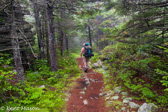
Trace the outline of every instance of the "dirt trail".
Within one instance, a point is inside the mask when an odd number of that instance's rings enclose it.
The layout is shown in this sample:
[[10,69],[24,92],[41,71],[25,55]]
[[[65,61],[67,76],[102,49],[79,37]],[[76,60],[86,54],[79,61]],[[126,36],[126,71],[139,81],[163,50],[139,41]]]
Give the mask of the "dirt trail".
[[[104,85],[102,74],[92,71],[94,70],[89,69],[86,74],[87,78],[84,76],[83,76],[79,79],[77,79],[77,84],[75,88],[71,91],[71,95],[68,102],[67,103],[67,112],[108,112],[108,110],[105,106],[105,100],[100,96],[99,95],[101,92],[103,88],[103,83]],[[82,58],[78,58],[77,60],[78,64],[81,69],[84,69],[83,64],[83,60]],[[89,80],[86,79],[88,78]],[[89,82],[91,83],[88,83]]]

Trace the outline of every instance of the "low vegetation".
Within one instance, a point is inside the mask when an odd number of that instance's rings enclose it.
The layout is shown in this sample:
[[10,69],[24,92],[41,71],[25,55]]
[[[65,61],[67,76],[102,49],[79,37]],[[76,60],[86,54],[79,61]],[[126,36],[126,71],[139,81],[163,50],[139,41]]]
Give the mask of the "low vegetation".
[[[72,81],[74,80],[80,75],[78,66],[77,65],[75,58],[70,55],[59,58],[59,70],[55,72],[51,72],[50,69],[47,64],[47,61],[43,60],[36,60],[31,71],[27,71],[26,73],[24,82],[18,83],[20,82],[15,82],[16,76],[13,69],[10,65],[10,60],[12,59],[8,59],[4,56],[0,57],[2,58],[1,63],[2,65],[5,64],[4,66],[8,66],[7,68],[1,67],[0,72],[0,84],[1,90],[0,92],[2,96],[0,100],[1,102],[0,106],[11,107],[19,107],[23,106],[28,107],[35,107],[40,109],[39,111],[45,110],[45,112],[50,111],[57,111],[55,112],[61,111],[66,108],[65,107],[66,99],[67,98],[66,94],[69,90],[68,88],[72,86]],[[3,61],[5,60],[9,60],[9,62],[7,61]]]
[[105,47],[103,51],[103,55],[99,57],[103,58],[101,59],[107,59],[104,61],[110,71],[110,75],[106,76],[105,81],[108,87],[106,88],[110,89],[114,89],[114,85],[120,85],[124,86],[123,90],[124,89],[130,92],[130,93],[134,93],[134,99],[139,100],[144,100],[149,103],[154,103],[158,105],[162,108],[166,108],[168,103],[168,98],[167,100],[168,95],[167,74],[167,60],[161,58],[161,57],[154,55],[150,54],[144,51],[148,51],[147,49],[143,50],[140,51],[139,47],[137,46],[120,43],[117,43],[117,44]]

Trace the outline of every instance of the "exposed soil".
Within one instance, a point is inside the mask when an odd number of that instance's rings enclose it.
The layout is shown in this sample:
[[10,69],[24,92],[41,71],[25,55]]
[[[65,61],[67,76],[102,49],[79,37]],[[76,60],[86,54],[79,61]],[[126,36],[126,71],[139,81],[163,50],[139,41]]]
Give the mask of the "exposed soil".
[[[91,69],[90,69],[85,73],[85,75],[80,76],[82,77],[76,80],[76,85],[72,91],[70,91],[71,95],[68,102],[67,103],[67,112],[119,112],[117,111],[123,112],[119,109],[122,107],[125,107],[125,111],[136,112],[138,111],[138,108],[134,109],[130,108],[128,105],[124,105],[120,106],[120,105],[116,103],[112,104],[109,108],[105,107],[105,104],[104,95],[102,96],[98,95],[103,92],[102,91],[104,87],[103,75],[94,71]],[[138,77],[144,80],[146,81],[144,82],[148,82],[153,86],[152,90],[156,90],[159,94],[159,95],[163,95],[162,94],[161,90],[165,89],[161,86],[160,85],[162,84],[152,84],[152,82],[150,82],[150,80],[140,74]],[[84,65],[82,57],[77,59],[78,65],[81,69],[82,70],[84,70],[83,63]],[[146,100],[138,100],[132,99],[131,102],[135,102],[137,104],[141,105],[146,102],[144,101]],[[138,98],[138,94],[135,94],[129,91],[131,90],[127,89],[128,94],[130,94],[127,97],[137,96]],[[120,101],[118,102],[123,102],[122,95],[118,93],[119,99],[115,102]],[[158,112],[167,112],[166,110],[162,109],[161,110],[160,107]],[[87,80],[85,76],[86,75],[88,79],[89,79],[90,84],[87,83]],[[111,101],[111,99],[106,100],[109,101]],[[141,82],[137,82],[140,83],[141,85]],[[105,91],[103,94],[106,93]],[[120,108],[117,108],[118,107]]]
[[[100,94],[102,90],[104,85],[103,85],[104,83],[102,74],[95,72],[91,69],[89,69],[85,74],[84,76],[80,77],[82,78],[77,79],[77,84],[75,88],[70,92],[71,94],[71,95],[68,102],[67,103],[67,112],[108,112],[108,108],[105,107],[105,101],[102,96],[101,98],[99,95]],[[83,64],[83,60],[82,58],[78,58],[77,61],[79,66],[82,70],[84,69]],[[85,75],[87,76],[87,79],[88,77],[90,83],[88,85]]]

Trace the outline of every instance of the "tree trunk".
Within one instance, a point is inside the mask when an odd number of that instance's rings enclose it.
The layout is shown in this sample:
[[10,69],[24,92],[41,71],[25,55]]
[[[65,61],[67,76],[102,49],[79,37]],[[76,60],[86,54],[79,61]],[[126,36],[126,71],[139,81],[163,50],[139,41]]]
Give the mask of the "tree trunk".
[[47,60],[48,65],[50,65],[50,61],[49,48],[49,42],[48,31],[47,33],[48,30],[47,25],[47,21],[45,21],[45,25],[46,29],[45,33],[46,41],[46,48]]
[[30,46],[26,43],[25,55],[27,56],[27,64],[30,71],[31,66],[30,63],[30,57],[28,51],[28,46]]
[[69,41],[68,38],[67,34],[65,34],[65,38],[66,48],[67,52],[69,50],[68,46],[69,48],[68,41]]
[[61,24],[59,20],[58,19],[58,24],[59,38],[59,43],[61,54],[62,57],[63,55],[63,39],[64,33],[61,27]]
[[46,13],[47,17],[48,29],[49,43],[50,56],[51,68],[52,71],[57,71],[58,69],[58,64],[56,50],[56,45],[55,34],[53,24],[54,24],[53,11],[53,6],[50,6],[51,2],[52,4],[51,0],[47,0],[46,7],[46,11],[47,9]]
[[44,45],[42,37],[41,26],[41,24],[39,14],[39,4],[38,4],[32,0],[30,1],[33,1],[34,9],[36,23],[36,27],[38,39],[39,49],[41,59],[45,59],[44,50]]
[[15,13],[15,7],[16,3],[15,5],[14,1],[11,1],[12,15],[11,19],[12,17],[11,32],[11,41],[13,50],[14,60],[16,70],[17,74],[17,79],[22,81],[24,78],[24,70],[22,64],[21,56],[20,52],[20,48],[17,34],[16,29]]
[[43,25],[42,23],[43,29],[43,40],[46,40],[44,41],[45,43],[45,47],[44,45],[45,49],[45,53],[47,58],[47,64],[50,65],[50,61],[49,48],[49,43],[48,39],[49,41],[48,34],[48,30],[47,26],[48,28],[47,23],[47,19],[45,15],[46,14],[46,10],[45,9],[42,13]]
[[89,24],[88,26],[89,36],[89,40],[91,47],[92,45],[91,36],[91,32]]

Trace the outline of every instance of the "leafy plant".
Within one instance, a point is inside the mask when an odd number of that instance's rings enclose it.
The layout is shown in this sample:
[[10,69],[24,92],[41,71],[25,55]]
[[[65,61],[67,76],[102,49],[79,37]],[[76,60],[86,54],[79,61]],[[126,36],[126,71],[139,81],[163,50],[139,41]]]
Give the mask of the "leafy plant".
[[0,65],[10,65],[13,59],[10,55],[11,54],[0,54]]
[[168,76],[168,72],[160,70],[161,69],[155,69],[157,73],[162,75],[163,76],[161,81],[159,81],[163,84],[162,85],[167,87],[165,90],[166,91],[168,91]]
[[47,60],[39,59],[41,60],[36,60],[34,65],[34,69],[40,71],[49,71],[50,69],[47,64]]
[[[160,102],[162,106],[166,106],[167,99],[160,101],[162,98],[158,95],[157,91],[151,91],[152,85],[146,82],[145,80],[141,79],[141,74],[143,78],[144,77],[143,74],[145,74],[150,79],[154,78],[152,82],[157,82],[159,79],[164,86],[168,86],[167,68],[165,68],[165,66],[166,62],[162,61],[158,56],[154,56],[149,54],[147,56],[144,51],[145,50],[146,52],[146,49],[140,49],[144,46],[137,46],[120,43],[117,43],[112,46],[108,47],[107,47],[103,50],[108,54],[110,54],[110,56],[108,56],[109,60],[108,61],[110,65],[109,64],[109,68],[111,72],[111,76],[116,78],[112,78],[108,76],[104,77],[109,79],[105,79],[106,83],[106,84],[110,84],[110,80],[117,80],[119,84],[120,83],[122,82],[130,91],[139,95],[139,99],[144,99],[148,102],[154,101],[154,99],[157,99],[158,103]],[[150,46],[149,46],[143,48],[150,48]],[[167,95],[164,95],[164,99],[166,96]],[[162,79],[160,78],[161,76],[162,78]],[[167,89],[164,90],[167,91]],[[133,47],[133,51],[132,49]]]

